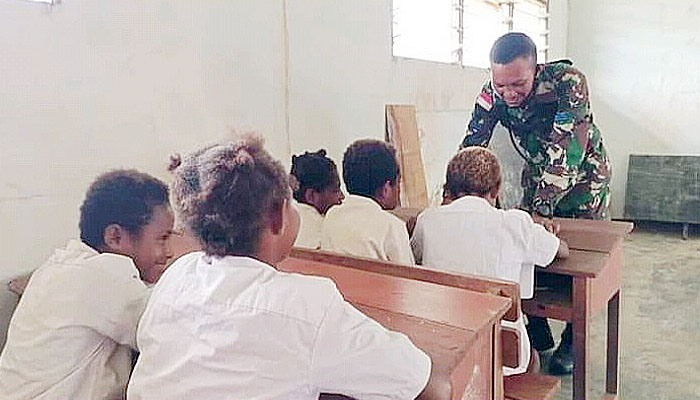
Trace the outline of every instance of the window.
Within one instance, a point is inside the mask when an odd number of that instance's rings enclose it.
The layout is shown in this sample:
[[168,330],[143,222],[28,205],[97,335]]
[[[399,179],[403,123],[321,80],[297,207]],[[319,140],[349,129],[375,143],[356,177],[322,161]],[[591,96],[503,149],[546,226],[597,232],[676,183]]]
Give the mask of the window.
[[393,7],[394,11],[393,18],[393,54],[397,56],[443,62],[452,63],[459,61],[456,53],[459,47],[459,36],[454,19],[457,15],[452,0],[393,0]]
[[488,54],[493,43],[498,37],[509,31],[517,31],[527,33],[536,44],[538,49],[538,62],[546,61],[548,46],[548,0],[393,0],[394,11],[393,30],[393,56],[413,58],[487,68],[489,64]]

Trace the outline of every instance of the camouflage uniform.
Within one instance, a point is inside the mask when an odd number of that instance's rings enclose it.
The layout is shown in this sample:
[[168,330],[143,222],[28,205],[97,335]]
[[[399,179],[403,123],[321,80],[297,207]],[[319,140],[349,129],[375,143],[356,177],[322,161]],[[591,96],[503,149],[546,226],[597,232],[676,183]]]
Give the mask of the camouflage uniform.
[[600,219],[607,218],[609,202],[610,163],[599,131],[593,122],[585,76],[571,65],[568,60],[538,65],[532,94],[519,107],[509,107],[496,94],[488,80],[476,100],[476,104],[462,146],[488,146],[495,126],[499,121],[510,133],[518,150],[527,162],[522,175],[523,196],[522,208],[546,216]]

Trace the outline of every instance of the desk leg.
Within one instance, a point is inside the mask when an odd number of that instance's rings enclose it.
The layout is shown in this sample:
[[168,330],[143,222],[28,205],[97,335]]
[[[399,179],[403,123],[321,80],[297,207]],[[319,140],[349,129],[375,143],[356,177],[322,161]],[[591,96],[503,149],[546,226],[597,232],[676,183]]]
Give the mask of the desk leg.
[[606,392],[610,394],[617,394],[618,390],[619,365],[619,321],[620,299],[620,290],[608,301],[607,341]]
[[584,277],[574,277],[573,282],[573,313],[572,317],[573,333],[574,366],[573,375],[573,400],[587,400],[587,370],[588,352],[589,348],[588,343],[589,324],[590,292],[589,279]]

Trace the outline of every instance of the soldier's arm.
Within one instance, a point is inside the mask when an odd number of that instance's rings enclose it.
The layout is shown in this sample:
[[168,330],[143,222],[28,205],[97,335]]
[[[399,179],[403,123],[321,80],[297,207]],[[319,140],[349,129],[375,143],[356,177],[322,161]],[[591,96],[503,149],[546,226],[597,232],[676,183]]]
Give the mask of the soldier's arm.
[[495,126],[498,120],[496,115],[495,106],[495,97],[489,81],[483,87],[476,99],[474,109],[467,127],[466,134],[459,148],[463,148],[469,146],[487,146],[491,138]]
[[588,132],[591,122],[588,89],[584,75],[571,67],[563,73],[558,83],[557,88],[559,103],[555,116],[549,142],[545,150],[547,162],[534,194],[532,202],[532,209],[543,216],[551,216],[557,203],[575,186],[579,169],[584,159],[588,142]]

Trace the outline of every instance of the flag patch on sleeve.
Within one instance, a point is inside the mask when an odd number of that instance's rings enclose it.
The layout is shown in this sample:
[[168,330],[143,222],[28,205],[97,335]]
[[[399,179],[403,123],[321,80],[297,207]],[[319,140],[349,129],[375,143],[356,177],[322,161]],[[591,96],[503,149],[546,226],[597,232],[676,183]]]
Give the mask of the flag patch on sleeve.
[[490,94],[482,92],[477,98],[476,101],[477,104],[487,111],[491,110],[493,106],[493,98]]

